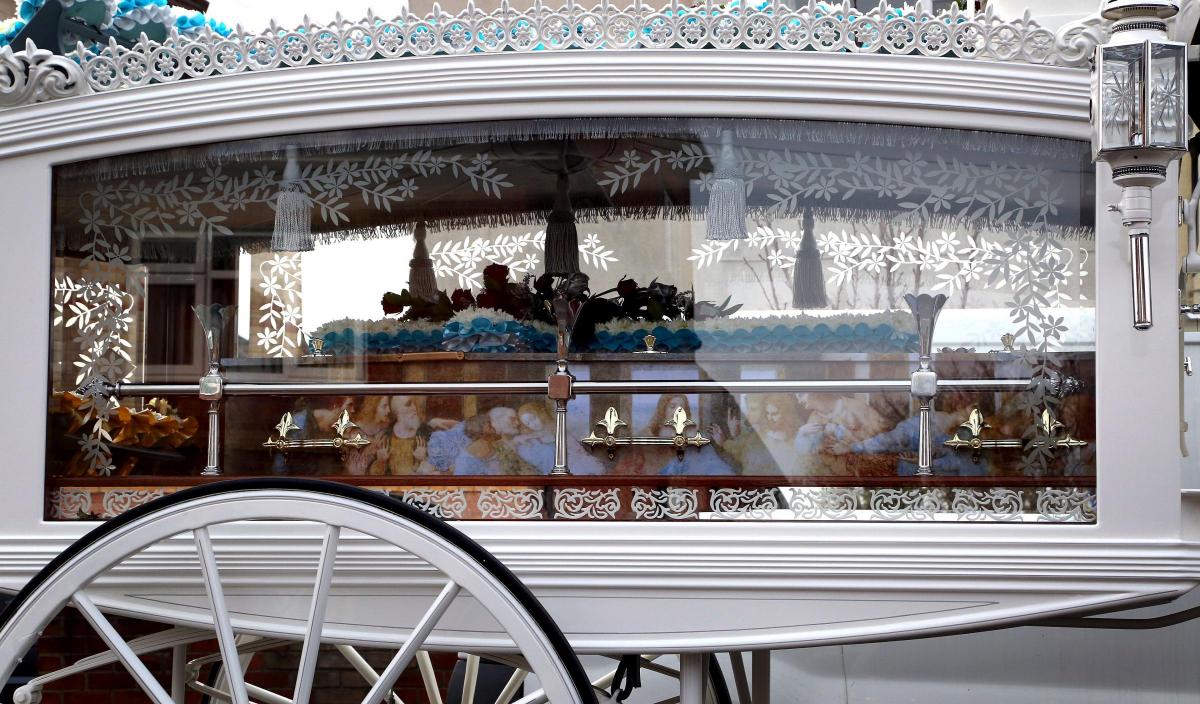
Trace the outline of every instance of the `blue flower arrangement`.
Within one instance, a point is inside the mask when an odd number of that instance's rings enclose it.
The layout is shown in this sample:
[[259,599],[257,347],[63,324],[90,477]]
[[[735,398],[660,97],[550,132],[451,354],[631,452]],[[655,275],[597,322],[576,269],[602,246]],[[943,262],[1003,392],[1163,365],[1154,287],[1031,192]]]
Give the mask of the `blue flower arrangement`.
[[442,350],[442,330],[400,329],[392,331],[358,331],[349,327],[339,330],[324,332],[321,336],[325,343],[324,351],[336,355],[348,355],[368,353],[380,354],[431,351]]
[[540,330],[531,325],[514,320],[499,319],[492,317],[478,316],[467,320],[452,320],[444,326],[441,347],[446,350],[468,352],[512,352],[517,351],[540,352],[549,352],[555,350],[555,335],[547,330]]
[[707,326],[702,322],[698,328],[676,322],[662,325],[630,327],[626,324],[617,329],[598,329],[594,340],[587,346],[587,351],[607,353],[634,352],[645,350],[645,337],[651,333],[655,338],[655,350],[662,352],[689,353],[702,349],[709,353],[786,352],[912,352],[917,350],[918,337],[915,333],[898,330],[889,324],[845,323],[788,324],[780,322],[773,324],[755,324],[755,319],[727,320],[719,326]]
[[201,30],[207,26],[213,32],[223,37],[229,37],[234,31],[223,23],[208,17],[202,13],[197,12],[190,14],[180,14],[175,21],[175,27],[181,34],[190,36],[199,34]]

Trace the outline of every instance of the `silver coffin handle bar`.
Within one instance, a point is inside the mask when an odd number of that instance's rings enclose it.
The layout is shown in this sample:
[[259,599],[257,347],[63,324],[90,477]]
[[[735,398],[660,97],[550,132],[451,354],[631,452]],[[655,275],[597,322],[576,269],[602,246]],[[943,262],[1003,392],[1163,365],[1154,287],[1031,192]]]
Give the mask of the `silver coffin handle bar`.
[[[577,381],[572,385],[576,394],[757,393],[832,393],[909,392],[911,384],[909,379],[883,380],[748,380],[726,381]],[[381,395],[427,396],[454,395],[543,395],[547,393],[547,382],[448,382],[444,383],[225,383],[223,393],[229,396],[314,396]],[[108,386],[108,394],[118,397],[193,395],[199,393],[199,384],[116,383]],[[1022,391],[1029,388],[1030,379],[959,379],[939,381],[939,389],[951,391],[984,391],[1003,392]]]

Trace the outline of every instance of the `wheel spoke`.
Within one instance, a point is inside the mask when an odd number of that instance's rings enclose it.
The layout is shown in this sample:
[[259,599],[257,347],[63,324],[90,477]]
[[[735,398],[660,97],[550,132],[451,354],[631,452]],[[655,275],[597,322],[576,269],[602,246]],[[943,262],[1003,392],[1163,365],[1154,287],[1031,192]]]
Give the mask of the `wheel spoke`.
[[340,531],[337,526],[328,526],[318,567],[309,615],[308,626],[304,641],[296,683],[292,700],[294,704],[308,704],[311,692],[316,665],[334,568]]
[[729,655],[733,672],[736,689],[738,693],[738,698],[739,704],[751,704],[752,699],[744,661],[744,654],[739,651],[730,651]]
[[397,680],[412,660],[441,617],[448,609],[460,590],[459,586],[452,581],[446,584],[429,609],[418,622],[412,632],[399,651],[381,674],[379,680],[374,684],[366,697],[362,700],[362,704],[375,704],[383,699],[384,693],[389,692]]
[[174,704],[185,704],[186,698],[186,677],[187,647],[185,643],[172,647],[171,696]]
[[193,531],[195,541],[199,554],[201,567],[212,610],[215,629],[223,664],[223,672],[229,684],[231,696],[234,704],[249,704],[242,669],[216,562],[210,534],[207,528],[202,527]]
[[[369,686],[373,685],[379,680],[379,675],[369,663],[359,653],[356,649],[351,646],[340,644],[334,646],[358,672],[362,676]],[[404,704],[400,697],[394,693],[390,696],[393,704]]]
[[461,704],[474,704],[474,697],[477,683],[480,664],[480,659],[478,655],[468,654],[466,658],[462,692],[461,699]]
[[[549,701],[544,689],[538,689],[519,700],[514,704],[545,704]],[[591,682],[593,688],[604,692],[611,685],[618,671],[614,669]]]
[[771,684],[771,650],[753,651],[751,658],[751,676],[753,704],[770,704]]
[[528,674],[526,670],[520,669],[516,669],[503,689],[497,698],[494,704],[509,704],[516,692],[522,685]]
[[291,700],[283,696],[249,683],[245,683],[245,687],[248,693],[264,704],[293,704]]
[[84,592],[80,591],[73,594],[73,602],[106,644],[120,660],[144,692],[158,704],[173,704],[171,697],[155,678],[129,645]]
[[429,704],[443,704],[435,673],[430,656],[427,651],[422,650],[417,653],[416,659],[418,663],[419,669],[426,692]]

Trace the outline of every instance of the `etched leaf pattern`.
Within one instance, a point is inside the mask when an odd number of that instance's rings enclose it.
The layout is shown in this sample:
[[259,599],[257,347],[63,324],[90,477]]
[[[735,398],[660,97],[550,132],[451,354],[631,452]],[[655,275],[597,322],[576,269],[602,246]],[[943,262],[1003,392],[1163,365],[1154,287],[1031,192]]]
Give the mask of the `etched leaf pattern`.
[[257,286],[267,300],[258,307],[258,329],[255,334],[253,344],[269,357],[294,357],[303,345],[301,272],[301,254],[277,254],[260,264]]
[[[546,234],[544,230],[519,234],[499,234],[492,237],[481,236],[473,238],[469,235],[437,242],[429,249],[436,276],[453,280],[456,287],[467,289],[483,287],[483,270],[488,264],[495,263],[506,265],[517,275],[536,274],[544,256]],[[604,243],[599,234],[589,233],[578,246],[581,263],[598,270],[608,271],[609,265],[619,261],[615,251]]]

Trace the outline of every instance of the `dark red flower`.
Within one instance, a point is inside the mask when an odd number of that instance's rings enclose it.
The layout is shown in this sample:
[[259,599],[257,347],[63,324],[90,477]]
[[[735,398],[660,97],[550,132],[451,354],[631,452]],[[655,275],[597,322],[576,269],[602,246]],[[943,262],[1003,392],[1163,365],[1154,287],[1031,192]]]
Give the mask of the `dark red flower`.
[[452,294],[450,300],[452,308],[456,311],[461,311],[470,307],[476,303],[474,296],[468,290],[462,289],[456,289]]
[[501,264],[494,263],[487,266],[483,271],[484,285],[486,289],[498,289],[503,288],[508,281],[510,270],[508,266]]
[[388,292],[383,295],[381,302],[382,308],[385,315],[390,315],[400,313],[409,305],[404,301],[403,295]]
[[534,288],[541,296],[548,298],[552,298],[555,292],[554,285],[554,276],[550,274],[546,273],[537,278],[534,284]]
[[491,290],[483,290],[475,299],[475,303],[479,308],[494,309],[499,309],[500,296]]
[[627,278],[622,278],[618,283],[616,288],[619,296],[623,298],[628,298],[636,294],[639,287],[635,280]]

